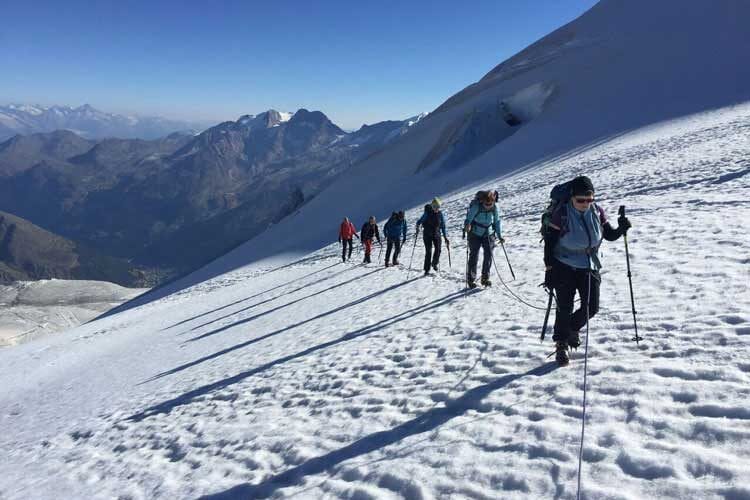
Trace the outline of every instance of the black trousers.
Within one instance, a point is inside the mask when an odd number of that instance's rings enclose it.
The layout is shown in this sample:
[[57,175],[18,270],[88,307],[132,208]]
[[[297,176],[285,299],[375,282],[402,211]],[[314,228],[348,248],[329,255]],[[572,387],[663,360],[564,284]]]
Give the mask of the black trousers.
[[[553,266],[553,276],[554,288],[557,299],[557,309],[554,330],[553,340],[564,342],[573,347],[580,345],[579,331],[586,325],[587,317],[591,319],[599,310],[600,286],[601,278],[598,271],[591,271],[584,269],[577,269],[556,261]],[[573,313],[575,292],[577,291],[581,300],[581,306]],[[588,296],[588,309],[585,303]]]
[[476,275],[479,253],[481,247],[483,251],[482,278],[488,278],[489,276],[493,258],[493,243],[490,239],[487,234],[483,237],[476,236],[472,231],[468,236],[469,255],[468,268],[468,281],[473,283],[476,279]]
[[390,255],[393,249],[393,262],[395,265],[398,261],[398,257],[400,253],[401,249],[401,238],[387,238],[387,245],[385,259],[386,264],[389,263]]
[[[350,259],[351,257],[353,245],[352,238],[348,238],[350,239],[346,239],[342,240],[342,259],[344,262],[348,258]],[[347,253],[347,244],[348,246],[348,256]]]
[[434,235],[424,233],[423,236],[423,240],[425,247],[425,251],[424,270],[425,272],[429,271],[431,266],[438,266],[441,252],[441,239],[439,233]]

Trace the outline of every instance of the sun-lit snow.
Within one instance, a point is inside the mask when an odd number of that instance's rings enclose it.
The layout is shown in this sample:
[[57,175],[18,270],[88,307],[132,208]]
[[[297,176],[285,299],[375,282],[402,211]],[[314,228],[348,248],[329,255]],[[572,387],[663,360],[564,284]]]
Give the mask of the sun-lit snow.
[[[519,174],[484,184],[500,189],[508,252],[518,279],[512,283],[501,251],[496,251],[498,270],[512,291],[530,305],[520,303],[497,281],[492,289],[467,293],[462,285],[465,248],[459,230],[472,189],[443,200],[452,239],[451,268],[444,253],[440,277],[421,277],[419,271],[373,265],[342,264],[335,243],[279,269],[238,269],[142,307],[49,338],[1,351],[0,399],[6,467],[0,481],[0,490],[6,498],[96,497],[187,498],[226,491],[232,499],[271,496],[397,498],[572,498],[575,494],[581,415],[583,353],[579,349],[568,368],[556,369],[546,357],[553,347],[538,341],[544,306],[538,221],[549,188],[563,176],[584,167],[597,186],[598,202],[613,218],[620,203],[628,207],[633,226],[629,240],[640,335],[645,341],[635,346],[622,241],[605,244],[601,311],[591,322],[587,424],[581,485],[587,498],[747,498],[750,429],[745,406],[750,370],[745,354],[750,340],[750,295],[747,290],[750,221],[749,104],[639,129],[561,160],[545,162]],[[400,262],[410,263],[418,206],[407,213],[411,233]],[[414,269],[422,259],[421,242],[414,253]]]

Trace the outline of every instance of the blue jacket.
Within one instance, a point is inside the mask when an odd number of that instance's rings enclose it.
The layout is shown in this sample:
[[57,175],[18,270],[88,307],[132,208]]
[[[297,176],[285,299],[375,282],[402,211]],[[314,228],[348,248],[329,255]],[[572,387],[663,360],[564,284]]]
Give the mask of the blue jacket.
[[603,225],[608,223],[603,211],[596,204],[592,204],[585,212],[580,212],[573,207],[572,202],[568,202],[552,214],[551,222],[561,228],[561,235],[553,251],[554,256],[557,260],[574,268],[598,270],[602,267],[598,257],[598,251],[603,238]]
[[430,219],[432,213],[428,211],[425,211],[418,221],[416,225],[418,230],[419,226],[422,225],[424,226],[424,235],[438,235],[441,231],[443,236],[447,238],[446,230],[446,226],[444,216],[442,211],[437,212],[439,224],[438,222],[439,229],[431,226]]
[[397,239],[401,238],[405,240],[407,232],[407,224],[405,220],[401,220],[391,217],[386,223],[384,227],[384,233],[387,239]]
[[489,228],[493,227],[495,233],[498,237],[502,237],[502,227],[499,210],[495,204],[491,210],[484,210],[482,203],[471,203],[468,209],[464,225],[471,224],[471,232],[478,237],[483,237],[488,234]]

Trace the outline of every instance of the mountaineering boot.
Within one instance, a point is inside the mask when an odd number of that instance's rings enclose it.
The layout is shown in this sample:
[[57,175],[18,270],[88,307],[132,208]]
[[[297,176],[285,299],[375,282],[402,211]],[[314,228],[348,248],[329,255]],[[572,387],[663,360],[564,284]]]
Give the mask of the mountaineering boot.
[[559,366],[567,366],[569,363],[568,348],[567,343],[558,341],[556,344],[556,361]]
[[492,285],[492,284],[488,276],[482,276],[481,279],[481,285],[487,287],[491,287]]
[[469,289],[473,289],[477,288],[477,285],[475,281],[469,281],[467,285]]
[[395,266],[399,265],[399,264],[398,260],[394,258],[393,262],[393,266]]
[[390,263],[386,261],[385,263],[385,267],[387,268],[390,267]]
[[437,264],[433,264],[432,267],[432,269],[436,272],[438,272],[438,268]]

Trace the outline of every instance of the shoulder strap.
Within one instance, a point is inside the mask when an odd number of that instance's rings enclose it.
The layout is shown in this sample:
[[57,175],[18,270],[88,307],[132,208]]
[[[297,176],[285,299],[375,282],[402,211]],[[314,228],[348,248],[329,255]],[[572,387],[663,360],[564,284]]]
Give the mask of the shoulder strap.
[[560,204],[557,209],[560,211],[560,229],[561,235],[568,231],[567,223],[569,212],[568,214],[569,207],[567,201]]

